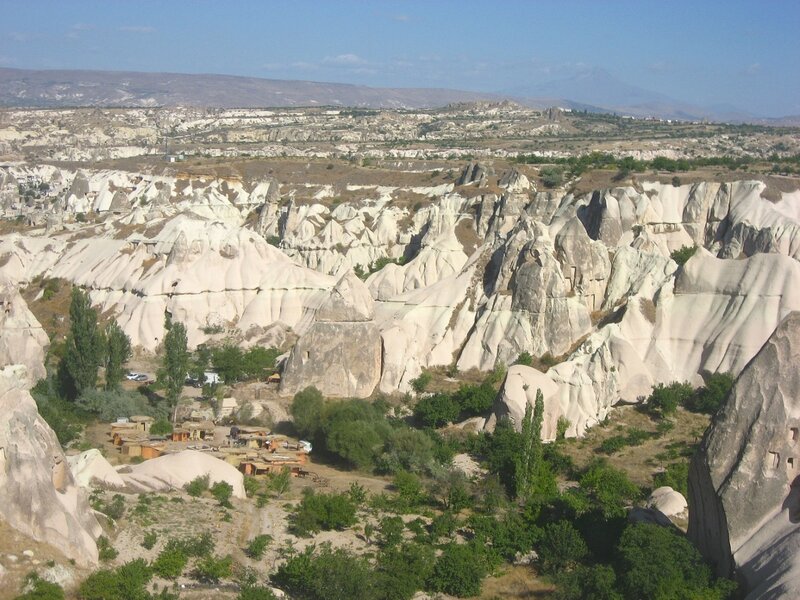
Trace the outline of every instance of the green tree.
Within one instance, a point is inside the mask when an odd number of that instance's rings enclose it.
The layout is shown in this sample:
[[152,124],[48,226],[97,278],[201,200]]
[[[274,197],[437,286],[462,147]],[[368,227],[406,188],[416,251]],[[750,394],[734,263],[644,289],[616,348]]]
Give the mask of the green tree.
[[214,368],[225,383],[230,384],[237,382],[243,377],[244,371],[243,354],[241,349],[236,346],[230,345],[225,345],[224,347],[216,349],[212,351],[212,361]]
[[424,426],[433,428],[442,426],[450,422],[456,421],[461,411],[461,408],[458,403],[451,395],[443,393],[439,393],[428,397],[420,399],[414,407],[414,417]]
[[430,575],[435,561],[434,548],[426,545],[408,543],[383,549],[377,557],[377,586],[381,591],[381,600],[409,600],[416,592],[424,587],[426,581]]
[[94,388],[97,380],[97,374],[102,356],[102,338],[97,325],[97,317],[96,310],[92,309],[88,294],[76,286],[72,288],[69,313],[70,317],[70,327],[67,337],[63,364],[70,384],[73,397],[79,395],[83,392]]
[[633,484],[624,472],[609,465],[606,461],[601,459],[592,462],[580,479],[580,489],[602,514],[607,519],[626,515],[626,507],[640,497],[640,488]]
[[675,414],[678,406],[684,404],[694,393],[693,389],[688,382],[673,382],[667,385],[657,384],[654,388],[645,406],[647,411],[659,418],[663,418]]
[[684,265],[695,253],[697,249],[697,246],[694,245],[690,246],[684,246],[679,249],[675,250],[670,254],[670,258],[676,262],[680,266]]
[[543,573],[554,573],[575,567],[588,553],[587,545],[576,528],[568,521],[563,520],[555,523],[548,524],[544,529],[541,542],[538,548],[540,563]]
[[260,534],[255,537],[249,542],[245,552],[249,557],[255,560],[259,560],[263,557],[267,547],[272,540],[272,536],[265,534]]
[[231,508],[230,499],[234,488],[228,483],[224,481],[219,481],[211,486],[210,491],[213,497],[218,501],[220,505],[227,508]]
[[164,345],[165,353],[162,373],[168,401],[173,405],[177,403],[183,388],[189,364],[189,355],[187,349],[188,342],[186,328],[182,323],[173,323],[167,318],[167,333],[164,339]]
[[598,600],[622,600],[622,595],[615,589],[616,577],[613,569],[606,565],[596,565],[591,567],[579,566],[573,570],[561,573],[556,577],[557,589],[554,595],[555,600],[583,600],[587,599]]
[[233,560],[231,556],[219,557],[209,555],[199,559],[196,563],[193,575],[200,581],[211,583],[216,583],[223,579],[228,578],[232,575]]
[[621,536],[618,547],[621,562],[619,570],[624,598],[632,600],[642,598],[665,600],[676,598],[702,598],[710,600],[726,598],[735,586],[728,580],[714,580],[709,568],[703,561],[697,549],[682,535],[662,526],[642,523],[628,526]]
[[123,378],[124,374],[124,365],[131,357],[131,342],[129,337],[123,331],[116,321],[112,321],[107,324],[104,333],[104,362],[105,370],[106,390],[116,390]]
[[431,590],[448,594],[459,597],[475,596],[479,594],[481,589],[481,582],[488,570],[486,564],[473,545],[449,543],[442,549],[442,553],[436,561],[432,572],[428,580],[428,585]]
[[152,564],[153,571],[160,576],[167,579],[175,579],[182,574],[188,562],[188,556],[184,549],[175,544],[168,544],[159,554],[156,559]]
[[304,389],[296,393],[293,399],[290,410],[293,420],[294,426],[299,435],[315,440],[317,434],[321,427],[322,414],[324,402],[321,392],[316,388],[312,386]]
[[517,460],[515,474],[515,485],[517,496],[527,500],[532,499],[542,500],[555,495],[556,491],[555,479],[548,463],[544,460],[541,434],[544,412],[543,394],[539,388],[537,392],[533,409],[527,403],[521,431],[522,451]]

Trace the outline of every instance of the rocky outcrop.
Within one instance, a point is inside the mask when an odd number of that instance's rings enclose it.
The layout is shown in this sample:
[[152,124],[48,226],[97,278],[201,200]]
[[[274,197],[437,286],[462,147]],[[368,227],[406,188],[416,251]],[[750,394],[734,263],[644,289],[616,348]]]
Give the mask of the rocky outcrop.
[[46,376],[44,365],[45,349],[49,344],[49,338],[28,308],[14,284],[0,275],[0,333],[0,365],[24,364],[31,384]]
[[75,481],[54,432],[37,412],[36,404],[25,387],[28,377],[22,364],[0,369],[0,517],[15,529],[36,540],[48,543],[83,565],[97,563],[98,555],[95,539],[101,534],[101,529],[82,491]]
[[707,559],[713,563],[720,575],[730,576],[736,571],[745,584],[748,598],[787,598],[800,596],[800,529],[796,526],[800,519],[800,449],[800,372],[796,367],[800,358],[800,313],[794,312],[781,322],[773,334],[739,376],[733,389],[705,435],[691,463],[689,485],[690,520],[688,534]]
[[231,464],[202,452],[191,450],[186,450],[173,454],[168,454],[137,464],[120,468],[119,473],[127,488],[136,493],[159,492],[174,490],[182,490],[184,486],[196,478],[208,476],[210,485],[219,482],[225,482],[231,485],[233,498],[246,498],[243,482],[243,475]]
[[317,310],[312,326],[299,338],[286,362],[282,377],[280,391],[282,395],[292,395],[308,386],[317,387],[325,396],[340,397],[367,397],[372,393],[378,383],[381,373],[381,338],[379,329],[375,323],[373,301],[368,289],[352,272],[347,272],[337,283]]
[[104,489],[119,490],[125,488],[125,483],[118,473],[105,458],[98,449],[94,448],[79,454],[67,457],[70,470],[78,485],[85,488],[91,488],[96,487]]

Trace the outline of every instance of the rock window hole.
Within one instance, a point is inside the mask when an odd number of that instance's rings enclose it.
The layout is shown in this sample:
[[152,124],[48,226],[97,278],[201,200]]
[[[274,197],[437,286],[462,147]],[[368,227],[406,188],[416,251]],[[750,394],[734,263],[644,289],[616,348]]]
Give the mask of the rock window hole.
[[790,440],[793,442],[797,442],[798,438],[799,432],[798,428],[794,427],[790,429]]
[[787,465],[790,470],[793,470],[795,467],[794,463],[794,459],[793,457],[789,457],[787,460]]
[[778,468],[778,467],[780,463],[780,457],[779,453],[770,451],[769,454],[770,462],[771,466],[773,469]]

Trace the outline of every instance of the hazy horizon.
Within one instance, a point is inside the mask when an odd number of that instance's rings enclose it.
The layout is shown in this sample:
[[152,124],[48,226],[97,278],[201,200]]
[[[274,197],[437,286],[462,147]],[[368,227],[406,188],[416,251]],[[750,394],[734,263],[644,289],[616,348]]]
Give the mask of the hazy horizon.
[[60,69],[227,74],[272,79],[303,80],[385,87],[443,88],[534,96],[564,90],[574,101],[604,105],[630,99],[646,102],[669,101],[748,112],[756,116],[776,117],[800,114],[800,44],[794,30],[800,19],[800,6],[795,2],[628,2],[507,2],[489,5],[476,2],[363,2],[349,0],[333,3],[215,2],[101,2],[97,1],[12,3],[0,1],[4,16],[0,29],[0,66],[25,69]]

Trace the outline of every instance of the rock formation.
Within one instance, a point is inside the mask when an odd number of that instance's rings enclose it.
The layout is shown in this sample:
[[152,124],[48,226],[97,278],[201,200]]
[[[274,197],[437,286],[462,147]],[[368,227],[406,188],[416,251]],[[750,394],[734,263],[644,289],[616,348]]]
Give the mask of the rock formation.
[[26,388],[27,375],[23,365],[6,366],[0,370],[0,517],[14,528],[36,540],[50,544],[85,566],[97,562],[98,554],[95,541],[102,531],[84,494],[75,481],[54,432],[38,413],[35,403]]
[[381,336],[374,319],[373,301],[368,289],[352,272],[347,272],[337,283],[316,311],[313,323],[306,333],[299,338],[286,362],[282,376],[280,392],[284,395],[291,395],[308,386],[317,387],[325,396],[342,397],[367,397],[372,393],[381,376]]
[[243,482],[243,475],[231,464],[202,452],[191,450],[185,450],[174,454],[167,454],[136,465],[127,466],[119,469],[119,474],[125,484],[126,488],[135,493],[160,492],[181,489],[195,478],[208,476],[210,485],[219,482],[225,482],[233,486],[232,496],[236,498],[246,498]]
[[46,376],[44,365],[44,349],[49,343],[49,338],[33,315],[20,295],[15,285],[0,275],[0,333],[0,365],[23,364],[26,368],[28,377],[32,384]]
[[787,598],[800,596],[800,530],[797,525],[800,520],[800,419],[800,372],[796,367],[800,358],[800,313],[794,312],[783,320],[774,333],[740,374],[733,389],[705,435],[690,467],[689,491],[690,517],[688,535],[708,560],[712,561],[720,575],[731,576],[735,571],[745,585],[748,598]]

